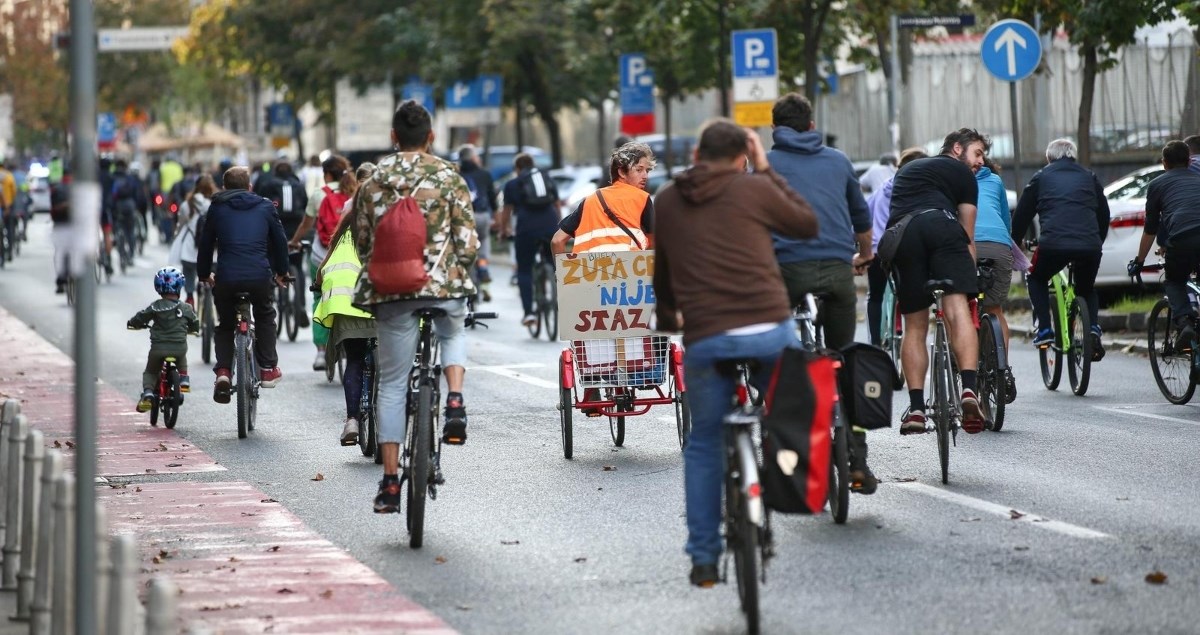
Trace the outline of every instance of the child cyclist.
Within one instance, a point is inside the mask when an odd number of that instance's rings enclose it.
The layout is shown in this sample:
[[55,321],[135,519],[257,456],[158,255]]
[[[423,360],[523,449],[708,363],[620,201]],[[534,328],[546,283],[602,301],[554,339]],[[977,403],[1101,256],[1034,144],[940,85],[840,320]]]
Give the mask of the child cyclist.
[[199,333],[199,321],[193,308],[180,300],[180,292],[184,286],[184,274],[176,267],[164,267],[157,272],[154,279],[154,287],[160,298],[128,320],[127,327],[133,330],[149,328],[151,343],[146,367],[143,374],[143,393],[137,405],[137,412],[146,412],[151,409],[163,360],[167,357],[174,357],[180,374],[180,392],[189,392],[190,386],[187,368],[187,335]]

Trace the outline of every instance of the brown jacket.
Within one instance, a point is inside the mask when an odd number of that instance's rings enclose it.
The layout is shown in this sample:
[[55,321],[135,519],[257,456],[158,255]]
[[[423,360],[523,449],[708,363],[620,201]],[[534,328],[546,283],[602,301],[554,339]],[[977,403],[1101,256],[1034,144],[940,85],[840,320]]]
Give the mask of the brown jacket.
[[700,163],[679,176],[656,197],[654,290],[657,300],[657,329],[665,331],[679,331],[675,311],[682,312],[685,343],[704,339],[732,329],[760,323],[783,322],[791,313],[785,287],[774,253],[771,232],[798,239],[815,237],[819,225],[810,205],[772,170],[748,174],[729,168],[718,168]]

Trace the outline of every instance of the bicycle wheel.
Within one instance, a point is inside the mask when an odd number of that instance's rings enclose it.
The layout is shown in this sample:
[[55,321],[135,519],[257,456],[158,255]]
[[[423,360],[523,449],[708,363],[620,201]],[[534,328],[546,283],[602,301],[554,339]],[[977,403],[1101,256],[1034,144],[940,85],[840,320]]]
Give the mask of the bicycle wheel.
[[286,335],[290,341],[294,342],[298,333],[293,305],[290,299],[287,287],[277,288],[276,297],[276,304],[278,308],[278,337],[281,339]]
[[1093,350],[1090,316],[1086,302],[1081,298],[1075,298],[1068,315],[1068,332],[1070,336],[1070,347],[1068,351],[1069,366],[1068,374],[1073,393],[1078,396],[1084,396],[1088,387]]
[[[618,447],[623,446],[625,435],[625,416],[615,416],[609,417],[610,429],[610,434],[614,443]],[[631,410],[631,406],[617,405],[616,410],[620,412]],[[621,393],[624,389],[617,388],[612,390],[612,395],[614,398]]]
[[374,367],[374,355],[370,353],[367,357],[368,368],[366,372],[370,378],[369,380],[363,379],[370,385],[364,386],[364,395],[367,402],[365,407],[361,408],[361,419],[360,426],[359,443],[363,456],[372,457],[377,454],[377,424],[375,410],[378,393],[377,378]]
[[1196,389],[1196,382],[1191,379],[1191,355],[1176,348],[1174,341],[1177,335],[1169,303],[1165,298],[1159,300],[1152,309],[1149,319],[1147,339],[1151,369],[1157,385],[1164,396],[1171,404],[1182,405],[1190,401]]
[[249,339],[245,334],[239,333],[235,335],[235,367],[237,430],[239,439],[247,438],[251,415],[251,382],[250,378],[251,370],[249,343]]
[[540,336],[542,328],[542,320],[541,316],[546,298],[544,297],[545,289],[544,277],[545,273],[541,266],[535,265],[532,274],[534,323],[526,327],[531,335],[535,340]]
[[211,358],[214,332],[215,328],[214,320],[212,296],[210,291],[205,289],[200,292],[201,322],[201,353],[202,361],[206,364],[211,363]]
[[157,427],[158,420],[160,412],[160,397],[156,396],[151,400],[150,423],[152,427]]
[[[282,289],[283,293],[283,297],[289,300],[285,306],[288,307],[286,325],[287,335],[290,342],[296,341],[299,332],[301,319],[300,314],[305,311],[303,295],[299,288],[296,289],[295,295],[300,297],[290,297],[290,288],[286,287]],[[297,283],[295,284],[303,284],[303,280],[296,267],[292,267],[293,276]]]
[[836,524],[844,524],[848,515],[848,509],[850,488],[849,469],[849,450],[848,431],[843,422],[839,422],[840,416],[839,410],[835,407],[830,467],[830,479],[828,487],[828,498],[831,516]]
[[543,270],[542,283],[544,288],[541,294],[543,300],[539,304],[540,318],[543,324],[549,341],[557,340],[558,328],[557,321],[558,315],[557,292],[553,266],[547,263],[541,266]]
[[75,277],[72,275],[67,277],[66,288],[66,293],[67,301],[69,306],[74,306],[77,300],[77,282]]
[[560,356],[559,365],[560,376],[559,389],[560,404],[559,404],[562,445],[564,457],[570,460],[573,456],[573,438],[572,419],[574,406],[572,389],[566,387],[566,368],[565,363]]
[[685,450],[691,430],[691,420],[690,407],[687,401],[687,395],[686,391],[677,391],[674,402],[677,427],[677,433],[681,450]]
[[163,401],[162,407],[164,424],[169,429],[174,429],[176,425],[182,398],[180,391],[180,376],[177,368],[171,368],[168,375],[169,394]]
[[978,397],[985,419],[990,422],[992,431],[1002,430],[1007,399],[1005,376],[1006,367],[1001,326],[991,314],[985,314],[980,318],[979,333],[979,358],[977,388]]
[[1044,384],[1048,390],[1056,390],[1061,380],[1062,370],[1061,366],[1063,354],[1060,335],[1064,326],[1060,324],[1060,318],[1056,305],[1057,299],[1052,295],[1051,317],[1052,327],[1055,334],[1055,340],[1047,346],[1039,348],[1039,363]]
[[434,404],[433,388],[428,385],[422,385],[419,390],[417,414],[411,440],[410,471],[407,481],[407,526],[410,536],[410,547],[416,549],[422,547],[426,497],[429,484],[431,480],[431,466],[430,457],[433,446],[432,415]]
[[890,356],[896,369],[897,374],[903,379],[901,359],[901,347],[903,331],[902,324],[902,318],[898,308],[898,299],[895,295],[892,283],[889,279],[885,288],[880,325],[880,345]]
[[950,397],[950,375],[951,371],[948,353],[944,348],[948,345],[943,330],[945,326],[938,326],[937,344],[933,349],[931,356],[934,361],[933,368],[934,406],[933,410],[941,473],[942,484],[948,484],[949,453],[951,416]]
[[759,629],[759,560],[760,556],[758,528],[751,519],[750,499],[747,493],[751,480],[757,473],[757,466],[745,464],[746,458],[755,456],[752,442],[748,430],[738,430],[733,433],[734,451],[726,478],[727,488],[726,497],[727,541],[733,554],[738,592],[742,610],[746,617],[749,633],[756,634]]

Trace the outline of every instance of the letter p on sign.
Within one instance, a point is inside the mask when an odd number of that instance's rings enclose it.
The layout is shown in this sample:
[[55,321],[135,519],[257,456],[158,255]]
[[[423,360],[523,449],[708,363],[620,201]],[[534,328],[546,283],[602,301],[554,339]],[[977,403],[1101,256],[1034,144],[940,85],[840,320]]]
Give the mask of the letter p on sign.
[[760,69],[769,67],[772,62],[763,56],[766,48],[763,40],[756,38],[747,38],[744,43],[745,58],[748,69]]

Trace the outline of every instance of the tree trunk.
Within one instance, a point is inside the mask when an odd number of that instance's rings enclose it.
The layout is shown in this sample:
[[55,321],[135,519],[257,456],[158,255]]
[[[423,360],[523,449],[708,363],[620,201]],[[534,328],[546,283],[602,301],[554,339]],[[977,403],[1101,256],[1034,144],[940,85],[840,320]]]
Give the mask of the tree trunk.
[[606,125],[606,115],[604,105],[604,98],[600,97],[598,103],[593,104],[597,114],[598,122],[596,127],[597,133],[596,139],[597,143],[597,152],[598,164],[602,168],[601,184],[605,186],[610,184],[609,179],[608,167],[610,154],[609,149],[610,144],[607,138]]
[[515,136],[518,152],[520,152],[524,145],[524,138],[522,122],[523,122],[524,110],[523,102],[520,93],[517,93],[515,100]]
[[1181,118],[1181,138],[1189,136],[1200,129],[1200,47],[1200,28],[1197,28],[1194,38],[1195,42],[1192,49],[1192,63],[1188,65],[1187,86],[1184,96],[1184,105]]
[[1084,60],[1082,76],[1082,84],[1076,136],[1078,147],[1077,160],[1082,165],[1089,166],[1091,162],[1091,142],[1089,132],[1093,106],[1098,63],[1096,45],[1088,44],[1081,47],[1080,54]]
[[672,141],[672,107],[671,103],[672,95],[668,94],[664,92],[661,99],[664,107],[664,155],[663,160],[665,168],[669,177],[673,164]]
[[294,118],[293,135],[297,145],[298,157],[299,161],[305,161],[306,155],[302,135],[302,126],[300,121],[299,110],[293,103],[291,106]]
[[727,20],[727,8],[725,0],[717,0],[717,19],[719,32],[718,65],[718,74],[717,83],[720,93],[720,108],[721,116],[730,117],[730,85],[731,79],[728,64],[728,55],[731,50]]

